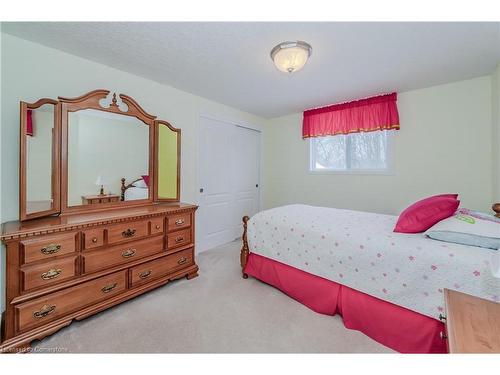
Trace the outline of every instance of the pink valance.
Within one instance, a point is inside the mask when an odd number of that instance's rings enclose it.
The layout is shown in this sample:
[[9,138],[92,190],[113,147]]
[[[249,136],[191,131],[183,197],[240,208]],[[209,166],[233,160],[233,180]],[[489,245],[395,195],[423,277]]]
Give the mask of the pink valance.
[[303,116],[303,138],[327,136],[360,132],[367,132],[379,130],[400,129],[397,105],[397,93],[382,95],[350,102],[332,105],[325,107],[304,111]]

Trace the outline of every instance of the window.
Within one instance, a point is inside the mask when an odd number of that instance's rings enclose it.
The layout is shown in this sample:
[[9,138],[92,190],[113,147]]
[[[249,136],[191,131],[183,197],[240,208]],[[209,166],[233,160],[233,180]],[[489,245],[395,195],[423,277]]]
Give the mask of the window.
[[390,155],[392,131],[375,131],[371,132],[366,132],[354,133],[347,135],[341,135],[311,138],[310,141],[310,170],[314,172],[344,172],[385,173],[390,172]]

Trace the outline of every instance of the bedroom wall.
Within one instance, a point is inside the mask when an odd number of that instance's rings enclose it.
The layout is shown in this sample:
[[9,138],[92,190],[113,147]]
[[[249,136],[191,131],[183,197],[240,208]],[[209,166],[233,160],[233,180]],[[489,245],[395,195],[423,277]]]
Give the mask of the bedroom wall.
[[[5,303],[5,268],[6,256],[3,244],[0,247],[0,314],[3,314]],[[3,47],[2,28],[2,24],[0,21],[0,83],[2,83],[1,81],[3,69]],[[2,216],[3,205],[3,201],[1,197],[3,193],[2,184],[0,180],[0,222],[2,222],[3,214]],[[0,122],[3,115],[3,107],[2,102],[3,96],[2,91],[0,86]],[[2,151],[3,147],[2,148],[3,140],[2,131],[0,131],[0,152]],[[0,176],[3,176],[2,171],[3,173],[2,163],[0,159]],[[1,332],[0,334],[0,341],[1,339]],[[0,318],[4,318],[1,315]],[[1,121],[0,124],[1,127]]]
[[36,181],[36,183],[28,183],[27,188],[27,201],[45,201],[51,199],[51,181],[52,159],[51,150],[54,119],[54,106],[47,104],[32,112],[34,131],[34,135],[26,138],[26,146],[28,151],[27,164],[27,180]]
[[410,203],[424,196],[446,192],[459,192],[463,206],[486,211],[490,209],[493,194],[492,161],[492,134],[491,75],[463,81],[400,93],[398,99],[401,129],[394,137],[394,175],[314,174],[309,173],[309,141],[301,139],[302,114],[298,113],[271,120],[265,137],[264,158],[266,188],[264,196],[264,206],[268,208],[291,203],[302,203],[392,214],[397,214]]
[[[18,213],[19,100],[31,102],[43,97],[57,98],[57,96],[74,97],[98,88],[104,88],[130,95],[140,103],[146,111],[170,122],[175,126],[182,129],[182,142],[181,199],[186,202],[197,202],[197,184],[198,137],[199,117],[200,113],[242,124],[250,124],[257,128],[263,126],[267,120],[233,108],[125,72],[6,34],[1,32],[1,197],[1,222],[18,219]],[[0,292],[4,295],[4,260],[2,263]],[[0,312],[4,309],[4,298],[1,297]],[[1,251],[3,257],[5,252]]]
[[500,202],[500,63],[492,76],[492,105],[493,143],[493,202]]

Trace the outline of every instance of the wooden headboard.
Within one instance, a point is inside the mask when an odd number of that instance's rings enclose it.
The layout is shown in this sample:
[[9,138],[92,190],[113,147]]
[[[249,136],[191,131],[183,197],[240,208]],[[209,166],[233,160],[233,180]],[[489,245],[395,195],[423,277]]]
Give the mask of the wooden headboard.
[[125,200],[125,192],[128,188],[132,187],[135,182],[142,180],[142,176],[141,178],[139,178],[126,185],[125,183],[126,179],[125,178],[121,178],[121,196],[120,200],[123,201]]
[[495,216],[499,218],[500,218],[500,203],[495,203],[492,205],[492,209],[496,214]]

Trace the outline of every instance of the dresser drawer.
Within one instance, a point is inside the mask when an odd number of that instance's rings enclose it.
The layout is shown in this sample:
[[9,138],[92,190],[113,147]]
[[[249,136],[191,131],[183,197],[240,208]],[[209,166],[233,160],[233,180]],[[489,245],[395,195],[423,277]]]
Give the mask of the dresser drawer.
[[167,221],[168,229],[169,232],[174,231],[180,229],[186,228],[191,226],[191,214],[189,213],[183,213],[185,214],[180,214],[169,216]]
[[192,243],[191,242],[191,230],[190,228],[174,232],[167,235],[167,247],[168,249],[172,249],[178,247]]
[[126,288],[126,270],[109,275],[57,292],[36,299],[32,301],[21,304],[15,307],[17,327],[17,331],[24,331],[42,325],[100,301],[104,300],[125,290]]
[[147,239],[110,247],[102,250],[98,250],[84,253],[83,257],[84,267],[84,273],[91,273],[103,269],[127,263],[162,251],[163,249],[163,237],[159,236],[155,236],[155,237]]
[[21,273],[23,282],[23,290],[25,291],[36,288],[50,285],[58,283],[76,276],[76,266],[77,256],[69,257],[59,258],[39,264],[30,266],[26,266],[21,269]]
[[24,263],[28,263],[44,259],[50,259],[62,255],[73,253],[76,249],[76,238],[75,240],[76,233],[68,233],[55,236],[43,236],[39,238],[21,241],[22,255]]
[[104,230],[103,228],[99,228],[97,229],[92,229],[86,230],[82,232],[83,238],[84,249],[90,249],[99,247],[104,245]]
[[164,218],[163,217],[159,218],[151,219],[150,222],[151,227],[150,232],[153,236],[153,234],[163,233],[164,229]]
[[191,265],[194,263],[193,256],[193,249],[188,249],[156,260],[139,265],[130,269],[132,287],[148,282],[148,281],[163,277],[177,270]]
[[118,243],[118,242],[144,237],[148,235],[148,223],[147,219],[142,221],[138,221],[121,224],[114,225],[109,227],[108,232],[108,244]]

